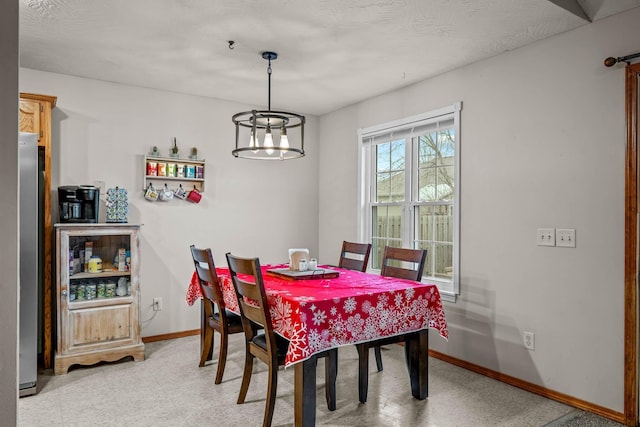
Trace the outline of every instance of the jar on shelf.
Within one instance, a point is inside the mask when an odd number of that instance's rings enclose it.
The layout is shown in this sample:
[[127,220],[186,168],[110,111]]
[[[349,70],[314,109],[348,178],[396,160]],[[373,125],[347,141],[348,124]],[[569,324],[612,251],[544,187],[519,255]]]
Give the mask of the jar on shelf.
[[121,277],[118,281],[117,286],[115,291],[117,296],[126,296],[127,294],[127,286],[129,281],[124,277]]
[[77,285],[76,292],[76,300],[85,300],[86,298],[86,285],[85,283],[81,283]]
[[97,285],[93,283],[86,285],[86,294],[85,296],[87,300],[91,300],[96,298],[97,296]]
[[89,259],[88,266],[88,272],[91,273],[97,273],[102,272],[102,260],[99,256],[95,255],[94,255]]
[[97,298],[105,298],[106,296],[106,284],[103,282],[101,282],[96,285],[96,294]]
[[149,176],[157,176],[157,162],[154,162],[151,161],[147,162],[147,169],[146,174]]
[[115,292],[116,286],[114,282],[107,282],[105,285],[105,297],[108,298],[112,298],[116,296]]

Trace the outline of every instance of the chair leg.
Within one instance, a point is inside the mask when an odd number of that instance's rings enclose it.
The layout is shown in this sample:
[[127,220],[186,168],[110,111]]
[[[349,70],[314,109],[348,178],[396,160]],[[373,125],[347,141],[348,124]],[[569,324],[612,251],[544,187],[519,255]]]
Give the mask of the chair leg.
[[220,345],[218,361],[218,366],[215,380],[215,384],[220,384],[223,376],[226,363],[227,352],[228,344],[228,335],[223,332],[220,335]]
[[264,419],[263,423],[263,427],[270,427],[271,425],[275,406],[277,385],[277,380],[278,370],[277,361],[273,360],[269,365],[269,376],[267,396],[266,402]]
[[201,344],[201,356],[199,364],[199,367],[203,367],[208,359],[208,355],[213,347],[213,330],[209,327],[205,325],[204,337]]
[[383,370],[383,367],[381,353],[381,347],[379,346],[375,346],[374,349],[375,357],[376,361],[377,369],[379,372]]
[[325,358],[325,393],[328,409],[333,412],[336,408],[336,383],[338,363],[338,348],[330,350]]
[[246,348],[245,363],[242,382],[240,391],[237,402],[239,404],[245,403],[244,402],[248,389],[250,383],[253,366],[253,361],[254,357],[250,352],[248,346]]
[[360,344],[356,346],[359,354],[359,370],[358,381],[359,401],[362,403],[366,403],[367,399],[368,387],[368,366],[369,362],[368,357],[368,348],[364,345]]

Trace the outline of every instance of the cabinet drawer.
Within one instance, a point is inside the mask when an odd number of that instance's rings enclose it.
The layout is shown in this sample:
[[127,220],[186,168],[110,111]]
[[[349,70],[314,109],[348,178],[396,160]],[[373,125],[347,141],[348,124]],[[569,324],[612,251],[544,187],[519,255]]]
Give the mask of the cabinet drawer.
[[131,304],[124,304],[94,308],[71,310],[69,312],[69,318],[72,346],[81,346],[117,340],[129,339],[132,338],[132,315]]

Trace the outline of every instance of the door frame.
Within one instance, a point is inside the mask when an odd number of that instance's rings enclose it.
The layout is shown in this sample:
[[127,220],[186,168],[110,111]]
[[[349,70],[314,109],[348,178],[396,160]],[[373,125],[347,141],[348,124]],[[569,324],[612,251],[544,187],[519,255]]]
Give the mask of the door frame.
[[625,298],[624,343],[624,403],[625,425],[630,426],[638,426],[638,373],[639,369],[638,362],[638,248],[638,186],[638,106],[640,71],[640,64],[626,66],[625,75],[626,80],[625,93],[626,136],[625,175],[625,257],[624,290]]

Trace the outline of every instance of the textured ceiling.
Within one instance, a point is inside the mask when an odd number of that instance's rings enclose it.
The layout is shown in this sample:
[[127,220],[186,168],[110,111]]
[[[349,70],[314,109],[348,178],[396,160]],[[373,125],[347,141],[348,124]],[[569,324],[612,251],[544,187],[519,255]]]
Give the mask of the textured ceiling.
[[[580,26],[639,5],[640,0],[211,0],[20,0],[20,59],[22,67],[127,84],[236,101],[259,107],[267,104],[267,64],[259,54],[266,50],[276,51],[280,56],[272,65],[272,108],[290,110],[306,114],[322,114],[371,97]],[[234,49],[229,49],[228,40],[235,40]]]

